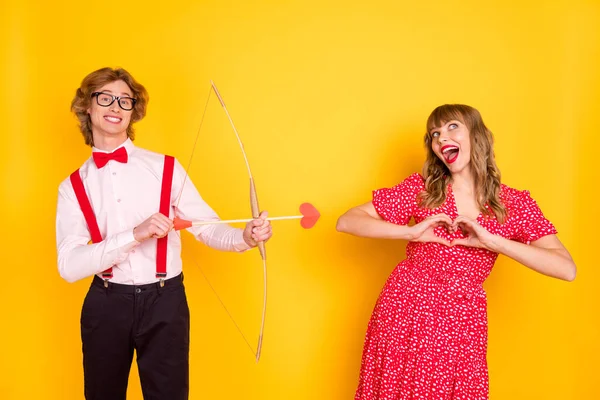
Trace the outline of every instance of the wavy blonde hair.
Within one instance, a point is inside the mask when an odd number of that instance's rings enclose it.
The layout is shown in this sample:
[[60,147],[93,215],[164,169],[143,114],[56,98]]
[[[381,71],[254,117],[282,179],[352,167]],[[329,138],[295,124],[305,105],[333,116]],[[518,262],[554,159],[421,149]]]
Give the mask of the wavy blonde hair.
[[132,125],[143,118],[146,113],[146,109],[149,98],[148,94],[144,86],[137,82],[129,72],[121,68],[114,69],[106,67],[95,71],[89,74],[84,78],[73,99],[71,105],[71,109],[76,115],[79,121],[79,126],[84,138],[86,145],[93,146],[93,142],[92,125],[90,117],[87,111],[90,108],[92,100],[91,94],[110,82],[121,80],[128,85],[132,92],[132,97],[136,99],[135,104],[127,130],[127,134],[130,139],[134,141],[134,129]]
[[[454,120],[461,121],[469,130],[471,149],[470,164],[474,179],[476,200],[482,215],[490,216],[495,215],[500,224],[506,219],[506,209],[500,198],[501,180],[501,175],[495,161],[493,146],[494,139],[491,131],[486,127],[478,110],[468,105],[456,104],[446,104],[436,108],[429,117],[426,125],[427,129],[424,139],[427,155],[423,168],[423,177],[425,181],[425,191],[420,194],[419,198],[421,206],[428,208],[436,208],[446,200],[448,183],[451,178],[450,172],[446,166],[432,150],[432,143],[431,130],[442,126],[449,121]],[[486,203],[492,211],[486,208]]]

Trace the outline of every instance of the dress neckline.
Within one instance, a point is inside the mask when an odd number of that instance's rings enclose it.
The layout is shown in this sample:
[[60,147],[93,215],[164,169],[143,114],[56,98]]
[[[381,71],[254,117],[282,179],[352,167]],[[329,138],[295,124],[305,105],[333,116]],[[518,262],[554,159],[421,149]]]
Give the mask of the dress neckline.
[[[457,217],[461,214],[459,214],[455,196],[452,187],[452,183],[449,182],[447,185],[447,189],[448,197],[451,198],[452,202],[452,207],[451,205],[452,210]],[[474,220],[479,222],[479,220],[483,217],[483,213],[484,212],[480,211],[477,216]],[[487,202],[485,205],[486,209],[489,208]],[[466,215],[461,215],[468,218],[470,218],[470,217]]]

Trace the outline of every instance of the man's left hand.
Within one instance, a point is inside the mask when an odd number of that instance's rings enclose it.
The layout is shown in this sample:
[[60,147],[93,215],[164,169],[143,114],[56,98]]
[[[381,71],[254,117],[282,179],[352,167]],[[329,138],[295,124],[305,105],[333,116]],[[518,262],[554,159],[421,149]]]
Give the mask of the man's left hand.
[[243,237],[245,241],[248,245],[252,247],[256,247],[259,242],[264,241],[268,241],[272,235],[272,230],[270,222],[266,219],[268,215],[267,211],[263,211],[258,218],[248,222],[245,228],[243,233]]

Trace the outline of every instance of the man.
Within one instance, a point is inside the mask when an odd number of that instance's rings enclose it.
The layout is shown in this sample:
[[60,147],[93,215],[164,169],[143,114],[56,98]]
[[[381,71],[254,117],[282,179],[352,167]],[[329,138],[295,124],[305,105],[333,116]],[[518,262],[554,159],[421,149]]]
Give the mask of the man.
[[[174,215],[189,220],[218,220],[218,216],[203,200],[177,159],[134,146],[134,124],[145,116],[148,95],[144,87],[123,69],[102,68],[85,77],[71,105],[72,111],[77,115],[86,144],[92,147],[92,156],[59,187],[56,224],[59,273],[69,283],[94,275],[91,286],[83,304],[81,319],[86,399],[125,399],[131,362],[135,349],[144,398],[171,400],[188,399],[189,311],[183,284],[180,236],[172,231]],[[243,252],[272,237],[271,227],[264,212],[242,230],[220,224],[206,225],[187,229],[199,240],[216,250]]]

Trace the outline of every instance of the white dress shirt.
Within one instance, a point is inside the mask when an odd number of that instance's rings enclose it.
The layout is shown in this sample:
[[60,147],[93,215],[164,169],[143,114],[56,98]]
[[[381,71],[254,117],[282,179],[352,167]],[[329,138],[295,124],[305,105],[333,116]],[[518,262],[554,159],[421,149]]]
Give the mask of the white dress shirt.
[[[156,273],[156,239],[150,239],[140,243],[134,239],[133,229],[159,210],[164,160],[164,156],[135,146],[128,138],[120,147],[125,147],[128,154],[128,163],[122,163],[112,160],[99,170],[91,157],[80,167],[80,176],[96,218],[103,241],[95,244],[89,244],[91,237],[82,211],[69,178],[65,179],[59,186],[56,223],[56,230],[59,274],[69,282],[73,282],[96,274],[101,277],[101,272],[113,266],[113,277],[110,281],[115,283],[139,285],[157,282]],[[179,162],[175,160],[171,193],[170,219],[176,216],[188,220],[220,220],[217,215],[202,198]],[[198,240],[217,250],[244,252],[250,248],[243,239],[242,230],[222,224],[213,224],[188,228]],[[182,272],[180,233],[172,231],[168,234],[167,259],[167,280]],[[94,147],[93,151],[102,151]]]

